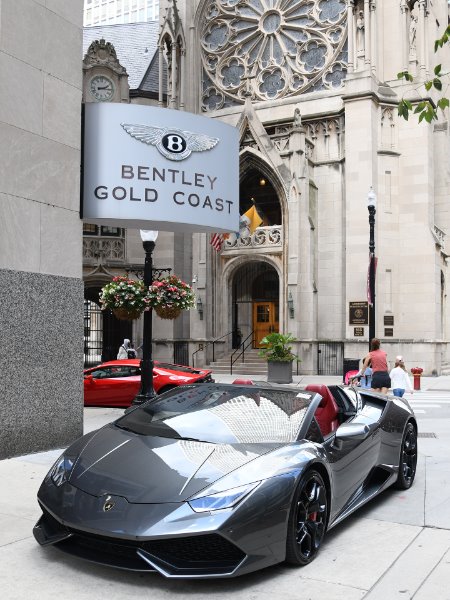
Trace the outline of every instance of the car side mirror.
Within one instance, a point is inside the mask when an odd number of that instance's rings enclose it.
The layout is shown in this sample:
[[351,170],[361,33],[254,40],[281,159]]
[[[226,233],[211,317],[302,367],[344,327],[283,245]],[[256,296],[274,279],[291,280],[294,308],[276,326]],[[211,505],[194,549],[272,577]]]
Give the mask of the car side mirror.
[[335,433],[335,439],[343,441],[350,439],[363,440],[367,438],[370,433],[370,429],[368,425],[355,423],[342,423],[338,428]]
[[95,380],[91,374],[85,376],[85,380],[89,383],[90,383],[90,384],[95,382]]

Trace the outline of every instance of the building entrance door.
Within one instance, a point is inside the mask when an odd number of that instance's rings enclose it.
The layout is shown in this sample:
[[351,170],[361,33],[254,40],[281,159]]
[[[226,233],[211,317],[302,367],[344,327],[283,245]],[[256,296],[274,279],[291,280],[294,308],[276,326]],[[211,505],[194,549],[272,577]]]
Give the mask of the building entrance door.
[[279,331],[279,318],[278,303],[274,302],[253,302],[253,330],[254,334],[253,339],[253,348],[261,348],[260,340],[270,333]]

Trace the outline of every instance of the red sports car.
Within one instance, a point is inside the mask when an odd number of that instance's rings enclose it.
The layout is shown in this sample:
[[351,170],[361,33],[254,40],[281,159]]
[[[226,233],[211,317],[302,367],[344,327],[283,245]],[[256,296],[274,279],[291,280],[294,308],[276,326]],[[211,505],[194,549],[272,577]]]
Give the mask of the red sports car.
[[[129,407],[140,389],[141,379],[140,359],[125,359],[110,361],[84,371],[84,406]],[[187,366],[183,366],[155,361],[153,372],[153,384],[155,391],[159,394],[177,386],[205,382],[213,382],[210,370],[195,369]]]

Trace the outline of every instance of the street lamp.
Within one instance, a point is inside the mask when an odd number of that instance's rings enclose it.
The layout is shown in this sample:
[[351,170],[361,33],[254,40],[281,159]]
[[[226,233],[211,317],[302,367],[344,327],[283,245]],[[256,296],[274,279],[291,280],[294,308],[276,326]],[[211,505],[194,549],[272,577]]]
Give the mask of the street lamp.
[[[151,308],[144,312],[144,326],[143,330],[142,359],[140,364],[141,370],[141,387],[138,394],[134,399],[132,405],[139,405],[149,400],[155,399],[156,395],[153,385],[153,369],[152,346],[152,319],[153,309]],[[147,288],[152,284],[153,278],[153,271],[152,254],[154,250],[156,240],[158,235],[158,231],[144,230],[140,230],[140,233],[145,253],[144,278],[145,287]]]
[[369,214],[369,225],[370,229],[369,248],[369,271],[368,292],[369,314],[369,350],[371,346],[371,341],[375,336],[375,282],[376,270],[375,247],[374,231],[375,227],[376,202],[377,198],[375,193],[371,185],[367,199],[367,203]]

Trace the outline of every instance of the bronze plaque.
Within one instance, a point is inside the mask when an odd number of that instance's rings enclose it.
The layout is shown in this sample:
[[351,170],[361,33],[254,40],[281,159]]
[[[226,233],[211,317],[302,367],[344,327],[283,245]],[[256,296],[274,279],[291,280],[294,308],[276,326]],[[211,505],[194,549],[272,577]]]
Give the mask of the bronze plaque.
[[394,316],[392,315],[385,315],[384,318],[384,325],[387,326],[394,326]]
[[364,335],[364,327],[354,327],[354,336],[357,337],[363,337]]
[[387,337],[393,337],[393,328],[385,328],[384,331],[384,336]]
[[349,325],[368,325],[368,302],[367,301],[363,302],[349,302]]

